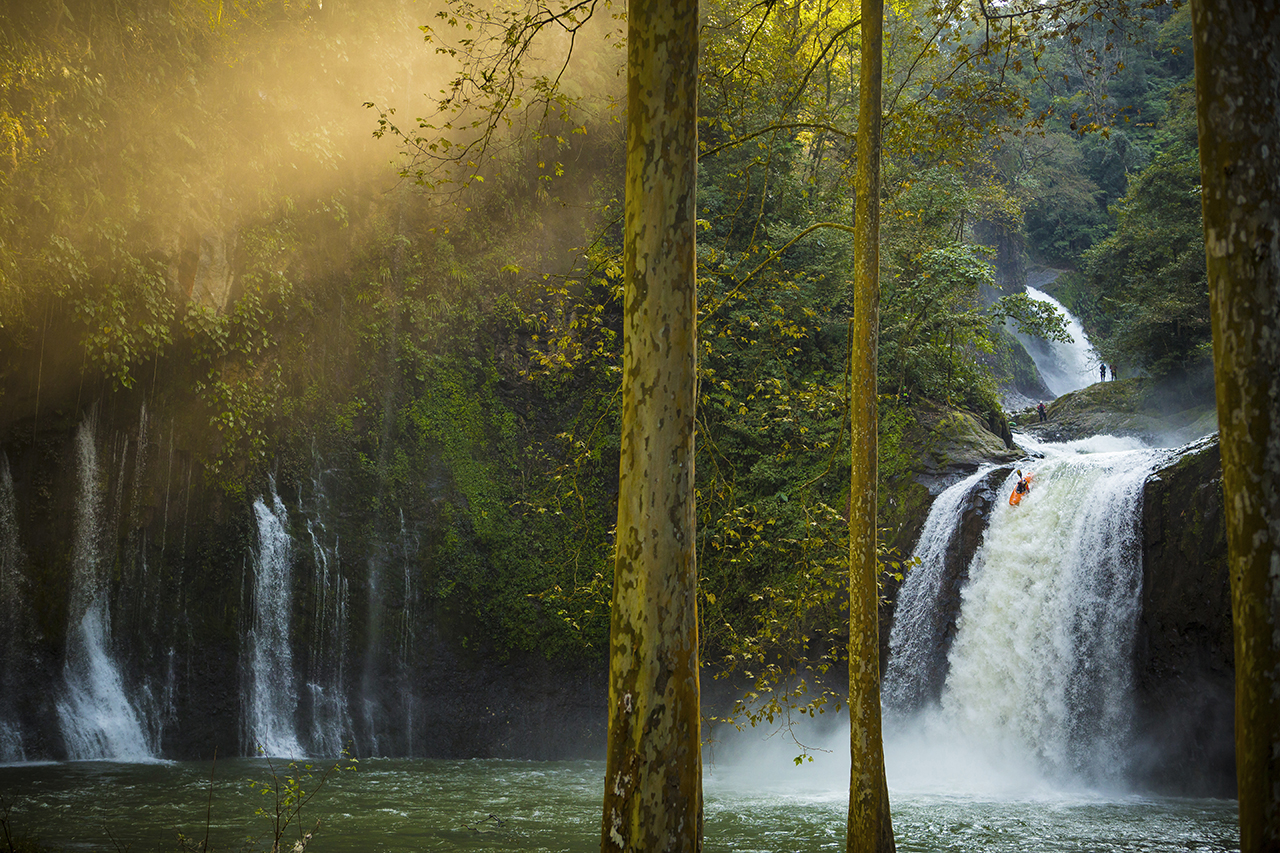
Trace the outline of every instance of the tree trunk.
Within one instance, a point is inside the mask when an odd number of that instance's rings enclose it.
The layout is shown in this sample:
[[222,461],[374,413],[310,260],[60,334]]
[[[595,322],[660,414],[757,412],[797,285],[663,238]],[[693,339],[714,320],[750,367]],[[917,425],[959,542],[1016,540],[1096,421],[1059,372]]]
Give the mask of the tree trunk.
[[701,849],[702,819],[693,447],[696,391],[695,194],[697,146],[696,111],[698,3],[633,0],[628,7],[628,123],[625,217],[625,291],[621,463],[610,647],[609,728],[601,847],[603,851],[696,851]]
[[851,348],[851,429],[852,451],[850,503],[850,622],[849,657],[851,738],[851,771],[847,847],[850,852],[892,853],[894,846],[881,737],[877,564],[877,446],[878,412],[877,377],[879,304],[879,173],[881,141],[882,42],[883,0],[862,0],[862,46],[855,205],[854,314]]
[[1236,757],[1242,853],[1280,852],[1280,218],[1280,118],[1277,114],[1280,89],[1280,3],[1238,0],[1192,0],[1203,206],[1232,595],[1236,676]]

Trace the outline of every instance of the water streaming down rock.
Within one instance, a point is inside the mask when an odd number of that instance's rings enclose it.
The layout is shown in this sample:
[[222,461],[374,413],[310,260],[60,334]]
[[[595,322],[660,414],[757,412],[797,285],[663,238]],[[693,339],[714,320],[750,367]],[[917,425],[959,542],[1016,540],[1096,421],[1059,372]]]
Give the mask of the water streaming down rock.
[[[983,541],[970,565],[939,707],[928,709],[912,724],[947,745],[962,745],[1002,767],[1004,778],[1013,778],[1008,768],[1016,765],[1062,783],[1123,785],[1129,768],[1133,703],[1133,650],[1142,579],[1140,527],[1143,482],[1171,452],[1142,449],[1136,441],[1101,438],[1061,445],[1031,445],[1046,458],[1034,463],[1036,480],[1031,496],[1017,508],[998,501]],[[928,630],[928,623],[895,620],[894,633]],[[923,573],[907,584],[927,588],[931,580]],[[898,647],[911,648],[916,639],[901,637]]]
[[313,567],[309,615],[313,626],[308,651],[306,684],[310,709],[309,755],[337,756],[352,742],[354,733],[349,707],[346,667],[349,629],[349,586],[341,565],[338,537],[330,535],[325,523],[330,511],[324,480],[327,472],[313,447],[312,505],[306,508],[308,535],[312,544]]
[[270,756],[298,757],[304,754],[298,739],[296,721],[298,703],[291,643],[293,596],[292,571],[292,542],[288,532],[288,512],[272,484],[270,508],[260,497],[254,501],[253,509],[257,525],[257,547],[252,559],[253,577],[252,624],[247,637],[248,659],[248,695],[246,699],[246,747],[249,755],[261,751]]
[[944,491],[934,500],[912,555],[918,562],[898,592],[889,644],[890,650],[882,694],[885,705],[892,710],[909,711],[938,696],[945,673],[945,659],[954,628],[954,611],[944,603],[958,594],[960,575],[967,566],[957,566],[956,544],[966,508],[973,492],[984,486],[992,470],[983,468]]
[[1029,336],[1014,332],[1016,336],[1033,359],[1048,389],[1057,397],[1087,386],[1099,380],[1098,368],[1099,362],[1078,320],[1051,296],[1029,285],[1025,290],[1032,299],[1050,305],[1065,315],[1067,322],[1067,330],[1073,340],[1069,343],[1062,343]]
[[126,693],[123,677],[116,660],[111,627],[109,573],[110,567],[102,555],[104,487],[101,480],[93,423],[86,419],[77,432],[78,470],[78,497],[73,538],[72,571],[62,695],[56,708],[69,759],[103,759],[144,760],[154,757],[159,746],[146,738],[142,715]]

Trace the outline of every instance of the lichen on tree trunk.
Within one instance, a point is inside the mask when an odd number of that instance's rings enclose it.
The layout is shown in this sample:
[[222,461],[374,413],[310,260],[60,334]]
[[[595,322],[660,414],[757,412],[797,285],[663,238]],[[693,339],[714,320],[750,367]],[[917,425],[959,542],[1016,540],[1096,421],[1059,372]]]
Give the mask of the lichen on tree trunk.
[[1280,3],[1233,0],[1192,0],[1203,209],[1214,344],[1215,373],[1223,471],[1236,664],[1236,757],[1242,853],[1280,850],[1280,162]]
[[850,620],[849,653],[851,744],[851,777],[846,849],[871,853],[889,853],[894,847],[884,762],[881,727],[876,529],[878,404],[877,381],[879,305],[879,168],[881,141],[882,44],[883,0],[862,0],[862,46],[855,206],[854,313],[851,341],[851,428],[852,450],[850,502]]
[[693,451],[696,386],[695,202],[696,164],[697,3],[640,0],[628,6],[628,122],[624,248],[625,286],[621,459],[610,649],[609,726],[601,845],[604,851],[695,851],[701,849],[702,813]]

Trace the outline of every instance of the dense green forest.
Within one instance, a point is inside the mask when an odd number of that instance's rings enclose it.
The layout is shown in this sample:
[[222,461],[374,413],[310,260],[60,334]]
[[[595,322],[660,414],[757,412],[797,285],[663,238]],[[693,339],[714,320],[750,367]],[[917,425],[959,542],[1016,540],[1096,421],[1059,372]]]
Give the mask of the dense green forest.
[[[0,432],[11,457],[52,425],[73,423],[92,405],[157,411],[226,506],[244,509],[273,479],[295,495],[318,462],[344,471],[347,498],[372,538],[393,538],[405,514],[435,519],[420,550],[421,589],[466,639],[502,653],[591,654],[605,643],[617,477],[623,90],[621,8],[600,0],[538,30],[533,11],[393,0],[245,0],[72,0],[13,5],[0,20]],[[1066,269],[1055,292],[1083,320],[1103,358],[1126,373],[1196,386],[1210,358],[1187,11],[1162,4],[1078,20],[988,20],[970,3],[913,0],[893,4],[886,22],[885,142],[882,191],[881,514],[888,537],[920,503],[901,476],[913,458],[907,436],[923,411],[949,407],[1003,424],[1002,390],[1031,368],[1006,325],[1053,337],[1061,322],[1021,292],[1028,267]],[[698,519],[701,615],[707,660],[750,672],[832,656],[847,568],[847,361],[853,191],[859,28],[849,4],[704,2],[700,91]]]

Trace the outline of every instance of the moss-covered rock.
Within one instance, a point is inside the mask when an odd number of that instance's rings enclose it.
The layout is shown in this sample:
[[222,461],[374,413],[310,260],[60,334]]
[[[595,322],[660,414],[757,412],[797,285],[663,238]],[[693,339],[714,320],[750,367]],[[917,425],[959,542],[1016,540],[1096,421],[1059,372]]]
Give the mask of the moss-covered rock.
[[1068,441],[1104,434],[1135,437],[1156,445],[1176,446],[1208,434],[1218,428],[1213,401],[1191,398],[1146,379],[1134,378],[1110,382],[1100,382],[1059,397],[1046,407],[1047,421],[1041,424],[1033,408],[1014,413],[1011,418],[1021,430],[1046,441]]

